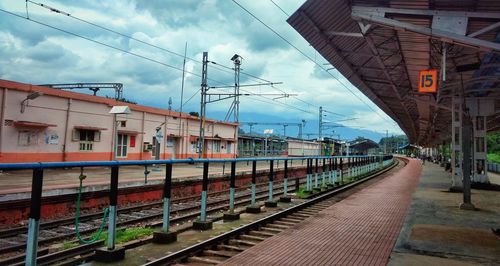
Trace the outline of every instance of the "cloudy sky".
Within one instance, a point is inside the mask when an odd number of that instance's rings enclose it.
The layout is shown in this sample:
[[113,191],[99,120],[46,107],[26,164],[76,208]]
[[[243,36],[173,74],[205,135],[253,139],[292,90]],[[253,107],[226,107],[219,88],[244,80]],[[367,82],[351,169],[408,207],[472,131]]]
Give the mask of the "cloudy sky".
[[[23,17],[19,17],[0,11],[0,78],[35,84],[89,82],[116,82],[124,84],[124,97],[144,105],[167,108],[169,97],[173,98],[172,108],[178,110],[180,106],[184,47],[187,42],[187,56],[183,111],[199,111],[202,52],[207,51],[211,62],[208,69],[209,86],[224,86],[234,84],[233,62],[229,59],[236,53],[242,57],[240,84],[255,84],[267,81],[284,83],[274,87],[266,86],[241,87],[243,93],[268,94],[298,94],[287,98],[273,99],[279,96],[246,96],[241,98],[240,111],[240,121],[274,122],[298,123],[303,119],[307,121],[305,133],[318,133],[318,109],[320,105],[328,112],[325,121],[335,121],[353,117],[358,118],[340,123],[354,128],[329,128],[324,130],[326,135],[340,134],[341,138],[369,137],[377,140],[387,129],[390,134],[401,134],[399,127],[382,111],[373,104],[336,71],[330,69],[331,75],[324,70],[332,67],[285,21],[305,0],[145,0],[101,1],[97,0],[65,1],[36,0],[26,6],[25,1],[0,0],[0,8]],[[207,105],[207,116],[220,120],[224,119],[232,100],[227,100]],[[241,5],[309,56],[313,61],[301,54],[241,8],[235,2]],[[254,131],[261,131],[265,128],[274,128],[276,133],[283,133],[283,126],[255,126]],[[54,12],[33,3],[42,3],[72,16]],[[95,26],[96,25],[127,35],[146,43],[142,43]],[[287,130],[287,135],[296,135],[297,130],[290,126]],[[345,86],[363,99],[364,103],[351,94]],[[211,92],[226,92],[231,89],[212,89]],[[112,91],[102,91],[101,95],[113,95]],[[45,25],[61,29],[67,32],[56,30]],[[320,64],[324,69],[317,66],[314,61]],[[370,107],[378,111],[374,114]],[[339,116],[331,113],[344,114]]]

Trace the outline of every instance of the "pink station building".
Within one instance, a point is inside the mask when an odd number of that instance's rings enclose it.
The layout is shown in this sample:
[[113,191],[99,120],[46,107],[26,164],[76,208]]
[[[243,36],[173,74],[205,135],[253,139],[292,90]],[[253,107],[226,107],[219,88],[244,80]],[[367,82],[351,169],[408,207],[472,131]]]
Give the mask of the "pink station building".
[[[197,158],[197,143],[199,134],[200,118],[184,113],[122,102],[113,99],[4,80],[0,80],[0,99],[1,103],[0,116],[0,163],[58,161],[90,161],[113,160],[115,128],[118,132],[116,160],[135,160]],[[205,141],[204,158],[235,158],[237,153],[237,138],[238,128],[237,124],[206,119],[205,124]],[[126,106],[131,110],[131,114],[117,114],[117,127],[114,126],[114,115],[109,113],[112,106]]]

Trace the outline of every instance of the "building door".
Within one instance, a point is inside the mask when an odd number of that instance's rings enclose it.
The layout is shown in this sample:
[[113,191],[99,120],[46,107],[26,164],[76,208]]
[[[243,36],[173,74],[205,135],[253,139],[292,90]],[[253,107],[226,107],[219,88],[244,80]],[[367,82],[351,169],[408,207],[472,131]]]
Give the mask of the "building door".
[[122,134],[118,134],[117,147],[117,153],[116,157],[122,158],[126,158],[127,157],[128,147],[128,135]]

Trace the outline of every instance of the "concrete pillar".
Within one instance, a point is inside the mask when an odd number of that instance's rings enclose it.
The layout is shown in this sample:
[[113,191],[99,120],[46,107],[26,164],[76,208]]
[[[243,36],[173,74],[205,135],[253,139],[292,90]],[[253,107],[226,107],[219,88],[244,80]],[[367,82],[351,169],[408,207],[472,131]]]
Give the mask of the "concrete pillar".
[[487,121],[485,116],[472,116],[473,128],[473,148],[473,182],[489,183],[489,179],[487,175],[486,165],[487,153],[487,143],[486,132],[487,126],[486,121]]
[[451,159],[452,181],[452,188],[459,189],[463,188],[462,178],[463,180],[462,173],[462,129],[462,104],[460,98],[456,97],[452,97],[452,131],[451,154]]

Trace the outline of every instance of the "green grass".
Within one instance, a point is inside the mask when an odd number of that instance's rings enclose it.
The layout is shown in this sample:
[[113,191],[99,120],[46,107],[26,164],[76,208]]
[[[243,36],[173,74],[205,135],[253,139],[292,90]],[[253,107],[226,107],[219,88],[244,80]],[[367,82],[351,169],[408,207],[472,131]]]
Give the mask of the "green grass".
[[308,197],[310,194],[311,193],[307,193],[305,189],[305,187],[300,187],[298,192],[296,193],[297,197],[302,198],[300,199]]
[[63,248],[64,250],[76,247],[80,244],[77,242],[66,242],[64,243],[63,244]]
[[487,154],[487,158],[489,162],[498,163],[500,163],[500,154],[490,153],[491,154]]
[[[118,244],[127,242],[147,236],[152,235],[154,230],[151,228],[136,227],[134,228],[129,228],[117,230],[116,235],[116,243]],[[107,240],[108,236],[107,232],[103,232],[101,235],[100,239],[104,239],[107,244]]]

